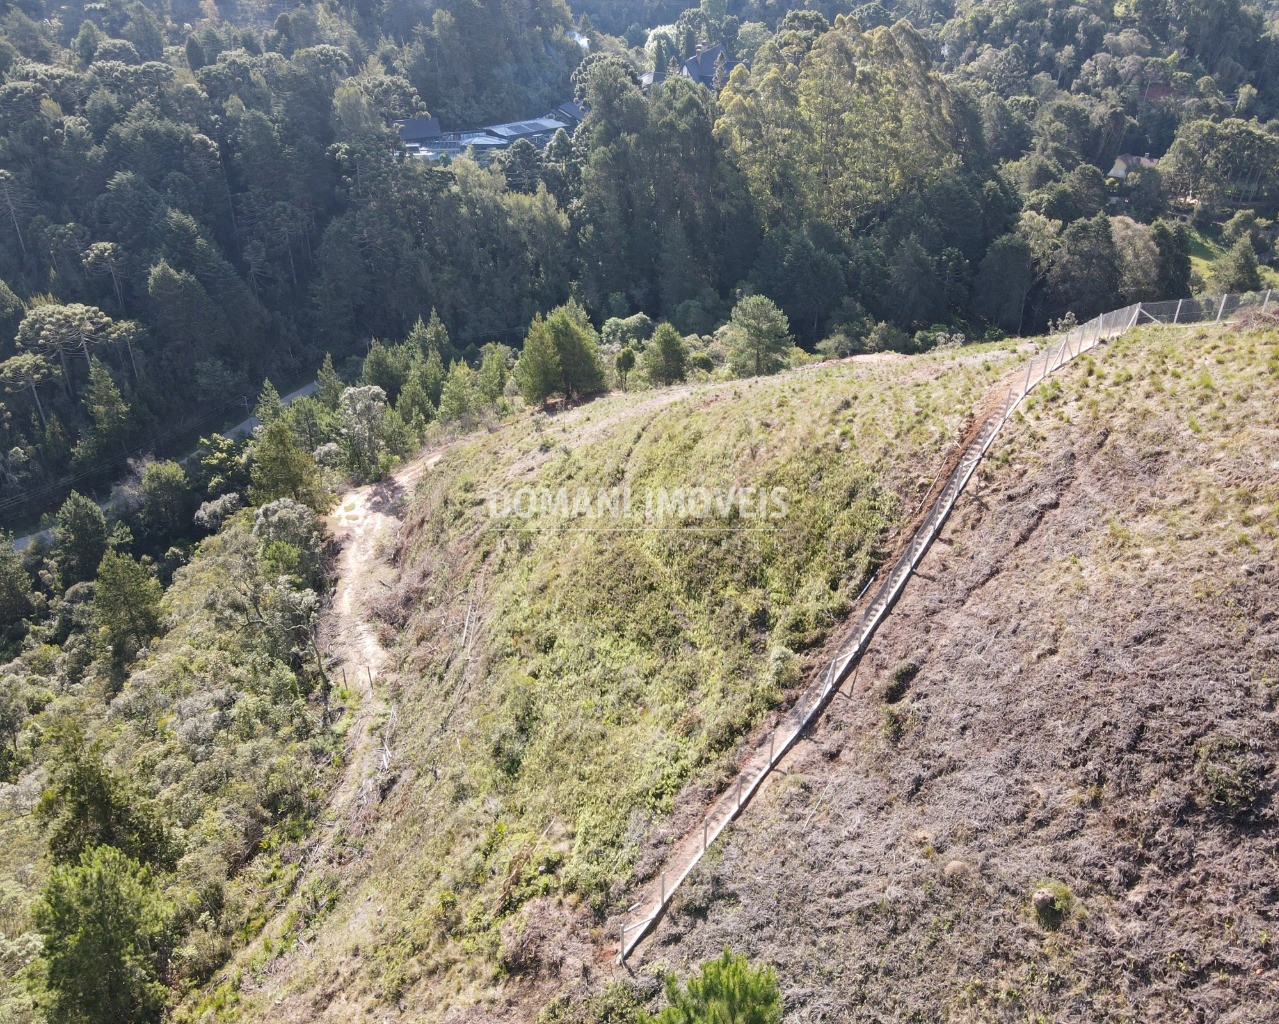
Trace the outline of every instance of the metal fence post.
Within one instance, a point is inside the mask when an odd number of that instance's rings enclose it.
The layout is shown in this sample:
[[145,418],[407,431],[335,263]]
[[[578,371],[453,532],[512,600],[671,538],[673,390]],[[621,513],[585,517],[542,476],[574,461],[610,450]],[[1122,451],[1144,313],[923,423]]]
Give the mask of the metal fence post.
[[709,823],[705,820],[703,826],[702,849],[703,855],[706,852],[708,843],[707,839]]
[[1224,312],[1224,307],[1228,298],[1228,293],[1227,295],[1223,295],[1215,322],[1220,322],[1222,316]]
[[666,874],[664,869],[660,873],[660,905],[664,905],[666,902]]
[[740,810],[742,803],[742,785],[743,779],[740,773],[738,777],[737,794],[737,802],[736,800],[737,809]]
[[1267,289],[1267,291],[1262,304],[1261,313],[1265,314],[1270,300],[1273,289]]
[[366,674],[367,672],[370,688],[374,687],[373,686],[373,681],[371,673],[371,667],[366,665]]
[[1180,313],[1185,299],[1178,299],[1173,321],[1174,325],[1178,324]]

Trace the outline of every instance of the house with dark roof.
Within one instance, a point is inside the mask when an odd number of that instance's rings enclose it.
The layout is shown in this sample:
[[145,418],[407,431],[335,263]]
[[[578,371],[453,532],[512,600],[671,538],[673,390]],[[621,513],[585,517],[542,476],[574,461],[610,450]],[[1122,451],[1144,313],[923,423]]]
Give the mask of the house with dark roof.
[[560,105],[546,115],[546,118],[560,121],[564,125],[573,128],[585,119],[586,112],[585,107],[571,100]]
[[[722,45],[708,46],[703,42],[698,45],[697,53],[680,64],[678,75],[692,80],[709,88],[714,88],[717,71],[722,63],[724,82],[735,67],[742,65],[749,67],[749,62],[737,60],[731,62],[724,59]],[[645,89],[670,77],[672,73],[664,68],[655,71],[645,72],[641,77],[641,85]]]
[[526,139],[541,147],[559,130],[564,127],[563,123],[549,117],[543,117],[489,126],[484,130],[509,144],[519,139]]
[[442,136],[442,132],[438,117],[430,116],[395,121],[394,125],[398,132],[401,142],[407,145],[419,145],[436,141]]

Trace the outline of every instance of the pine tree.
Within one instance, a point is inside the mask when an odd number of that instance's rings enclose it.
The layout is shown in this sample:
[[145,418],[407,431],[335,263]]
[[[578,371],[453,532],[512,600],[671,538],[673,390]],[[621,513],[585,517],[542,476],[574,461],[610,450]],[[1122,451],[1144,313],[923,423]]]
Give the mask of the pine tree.
[[107,369],[97,358],[93,357],[90,362],[89,380],[84,396],[84,404],[91,420],[91,428],[83,434],[76,446],[74,459],[78,464],[85,465],[118,451],[122,455],[126,453],[125,445],[130,409]]
[[168,994],[160,979],[160,964],[167,914],[148,869],[112,846],[99,846],[86,853],[77,866],[53,868],[33,918],[43,938],[40,964],[48,997],[46,1014],[51,1024],[149,1024],[161,1020]]
[[395,406],[395,410],[405,424],[420,427],[435,419],[436,407],[429,397],[424,380],[424,364],[420,359],[412,370]]
[[137,652],[159,633],[162,590],[159,583],[146,568],[127,555],[108,550],[99,565],[94,593],[93,616],[99,639],[106,648],[113,664],[119,669],[136,656]]
[[421,366],[421,382],[425,393],[434,408],[438,408],[441,400],[446,374],[443,358],[439,351],[432,349]]
[[730,320],[730,341],[729,364],[737,376],[755,376],[775,373],[784,367],[791,345],[788,319],[769,298],[760,294],[742,298],[733,309]]
[[262,426],[269,425],[282,415],[284,408],[280,395],[270,380],[266,378],[254,409],[254,415]]
[[448,332],[436,310],[432,308],[428,322],[424,323],[420,316],[406,338],[406,344],[415,349],[426,359],[432,352],[436,353],[444,363],[451,362],[455,357]]
[[344,385],[334,366],[331,353],[326,353],[318,375],[316,397],[325,407],[331,410],[337,410]]
[[439,418],[442,423],[448,423],[461,421],[477,412],[479,404],[478,399],[476,375],[465,362],[459,360],[451,365],[444,387],[438,411]]
[[560,371],[560,387],[566,398],[572,400],[600,389],[603,385],[603,369],[599,354],[598,337],[581,305],[574,300],[551,311],[547,316],[545,324],[554,344]]
[[544,404],[549,397],[561,389],[562,383],[560,364],[555,342],[545,321],[538,315],[531,325],[515,370],[515,377],[524,398],[529,404]]
[[282,497],[290,498],[320,512],[328,503],[321,483],[319,469],[312,454],[297,446],[287,425],[278,419],[266,426],[251,448],[250,499],[256,504],[261,505]]
[[1213,288],[1221,292],[1248,292],[1260,289],[1261,281],[1255,250],[1249,237],[1241,237],[1224,256],[1220,257],[1214,267],[1211,280]]
[[667,979],[666,994],[669,1005],[654,1017],[645,1017],[648,1024],[778,1024],[782,1015],[781,993],[775,972],[771,967],[753,968],[745,957],[725,949],[720,958],[705,963],[697,975],[689,978],[683,990],[670,975]]
[[687,351],[682,338],[677,330],[668,323],[662,323],[657,328],[644,351],[643,358],[645,371],[652,382],[659,385],[669,385],[686,380]]
[[505,390],[508,373],[507,369],[510,351],[506,346],[494,343],[484,345],[482,362],[477,376],[478,391],[489,404],[495,404],[502,396]]
[[73,491],[58,511],[53,532],[53,560],[63,587],[93,579],[108,546],[108,530],[105,516],[101,508],[89,498]]

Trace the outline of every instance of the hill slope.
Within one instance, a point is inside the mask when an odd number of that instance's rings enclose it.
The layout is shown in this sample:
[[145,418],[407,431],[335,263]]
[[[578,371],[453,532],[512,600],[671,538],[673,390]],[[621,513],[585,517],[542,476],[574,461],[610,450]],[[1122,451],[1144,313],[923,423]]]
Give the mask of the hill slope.
[[1266,330],[1137,332],[1068,368],[1008,428],[866,656],[850,701],[841,700],[691,882],[666,922],[638,953],[641,972],[688,968],[727,944],[778,966],[791,1020],[1274,1020],[1279,1013],[1279,960],[1276,956],[1274,765],[1279,746],[1279,623],[1274,615],[1279,562],[1279,336],[1272,322]]
[[[974,402],[1018,359],[1006,345],[912,359],[864,359],[814,367],[772,378],[614,396],[550,418],[541,416],[453,444],[423,478],[396,539],[389,536],[383,554],[397,576],[374,611],[388,655],[384,752],[369,789],[377,798],[334,820],[300,893],[231,974],[212,1003],[248,1019],[345,1020],[397,1007],[414,1019],[527,1019],[568,982],[611,974],[603,947],[633,874],[651,870],[681,805],[693,812],[728,774],[739,739],[804,680],[804,659],[814,662],[935,475]],[[529,519],[491,514],[535,487],[552,496],[630,492],[633,514],[562,517],[550,508]],[[649,505],[699,486],[713,496],[708,515],[644,516]],[[770,495],[782,487],[784,515],[758,519],[759,489]]]

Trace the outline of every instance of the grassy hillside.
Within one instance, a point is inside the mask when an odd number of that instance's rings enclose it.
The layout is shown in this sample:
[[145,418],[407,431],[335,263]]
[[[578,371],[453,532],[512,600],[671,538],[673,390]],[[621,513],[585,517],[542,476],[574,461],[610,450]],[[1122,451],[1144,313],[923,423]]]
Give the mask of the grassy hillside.
[[[974,402],[1017,360],[1007,345],[903,359],[864,360],[805,369],[773,378],[614,396],[556,416],[541,416],[454,444],[423,477],[398,537],[384,551],[398,578],[374,610],[397,667],[385,699],[385,766],[368,809],[336,823],[326,862],[311,866],[308,893],[327,880],[326,898],[279,921],[221,990],[215,1004],[247,1019],[362,1019],[376,1008],[397,1007],[414,1019],[527,1018],[568,980],[598,977],[605,922],[620,909],[632,874],[649,870],[679,794],[692,807],[726,777],[738,739],[802,682],[805,659],[814,660],[929,485]],[[787,515],[764,521],[717,509],[707,518],[494,518],[488,505],[525,487],[630,488],[636,506],[661,487],[785,487]]]
[[684,970],[729,944],[778,967],[791,1020],[1269,1021],[1279,1016],[1279,959],[1275,943],[1275,762],[1279,747],[1279,620],[1274,616],[1279,567],[1279,328],[1273,323],[1244,330],[1137,332],[1080,361],[1035,397],[997,442],[981,474],[870,649],[851,701],[840,701],[679,898],[679,907],[640,954],[641,972]]

